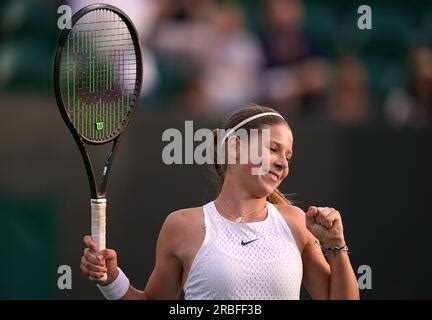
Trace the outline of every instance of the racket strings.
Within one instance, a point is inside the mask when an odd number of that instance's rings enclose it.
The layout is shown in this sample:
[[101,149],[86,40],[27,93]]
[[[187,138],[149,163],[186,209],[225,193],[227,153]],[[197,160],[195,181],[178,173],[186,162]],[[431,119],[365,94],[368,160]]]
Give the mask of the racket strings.
[[83,136],[93,141],[111,140],[124,126],[128,117],[131,113],[133,103],[137,97],[139,79],[138,72],[137,49],[126,24],[119,15],[111,11],[102,9],[92,11],[81,18],[73,27],[68,36],[61,61],[60,71],[61,87],[66,109],[70,119],[78,132]]

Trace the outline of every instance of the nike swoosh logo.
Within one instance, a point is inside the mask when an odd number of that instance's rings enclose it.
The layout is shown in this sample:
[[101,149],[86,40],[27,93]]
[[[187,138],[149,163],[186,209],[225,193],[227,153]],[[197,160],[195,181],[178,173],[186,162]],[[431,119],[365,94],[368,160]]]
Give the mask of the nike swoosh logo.
[[259,238],[248,241],[243,241],[242,239],[241,244],[243,246],[244,246],[249,244],[253,242],[259,240],[257,239]]

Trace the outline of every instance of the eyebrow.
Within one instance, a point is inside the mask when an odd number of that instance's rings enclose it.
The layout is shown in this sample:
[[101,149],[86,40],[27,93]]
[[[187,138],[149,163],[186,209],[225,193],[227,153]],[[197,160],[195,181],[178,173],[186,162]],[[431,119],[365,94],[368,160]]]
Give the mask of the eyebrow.
[[[273,143],[277,145],[279,147],[283,146],[280,144],[280,143],[273,140],[270,142]],[[293,152],[294,151],[290,150],[288,151],[288,155],[293,156]]]

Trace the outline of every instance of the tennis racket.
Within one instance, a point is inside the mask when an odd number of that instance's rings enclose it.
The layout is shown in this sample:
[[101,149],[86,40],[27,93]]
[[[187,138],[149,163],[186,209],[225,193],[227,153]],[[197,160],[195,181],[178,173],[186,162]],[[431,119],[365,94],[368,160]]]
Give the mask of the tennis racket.
[[[70,130],[78,146],[85,166],[91,193],[91,235],[97,245],[98,252],[106,248],[106,192],[108,179],[114,155],[119,144],[119,140],[130,120],[139,98],[142,80],[142,66],[140,46],[136,30],[128,17],[116,7],[103,4],[96,4],[85,7],[72,16],[72,28],[62,30],[59,39],[54,68],[54,84],[57,103],[64,121]],[[112,142],[112,147],[106,158],[99,184],[96,178],[86,145],[100,145]],[[107,274],[98,280],[106,280]]]

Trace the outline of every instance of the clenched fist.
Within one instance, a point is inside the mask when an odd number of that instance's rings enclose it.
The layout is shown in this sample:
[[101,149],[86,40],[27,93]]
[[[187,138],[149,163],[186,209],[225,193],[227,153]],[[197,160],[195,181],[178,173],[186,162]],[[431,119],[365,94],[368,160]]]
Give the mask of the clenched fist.
[[309,231],[319,240],[322,246],[327,247],[344,246],[345,242],[343,232],[343,227],[340,212],[333,208],[323,207],[317,207],[311,206],[306,213],[306,226]]

